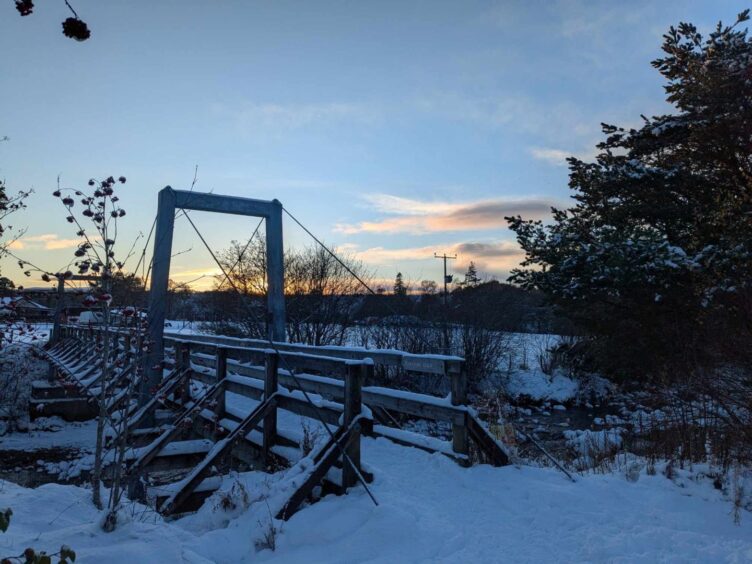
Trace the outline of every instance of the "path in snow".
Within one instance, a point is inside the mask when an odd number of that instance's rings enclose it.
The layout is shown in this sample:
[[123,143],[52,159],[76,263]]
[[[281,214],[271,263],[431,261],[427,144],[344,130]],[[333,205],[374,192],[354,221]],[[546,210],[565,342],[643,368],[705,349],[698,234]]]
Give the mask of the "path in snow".
[[[479,466],[465,470],[443,457],[395,445],[384,439],[364,440],[364,461],[377,476],[372,488],[381,505],[375,508],[361,489],[343,497],[329,497],[303,510],[282,526],[275,551],[255,552],[253,547],[267,509],[258,503],[223,527],[199,534],[199,520],[210,526],[215,511],[210,505],[188,520],[169,523],[129,522],[110,535],[98,531],[87,491],[75,487],[50,485],[30,491],[8,483],[0,488],[0,507],[11,505],[15,512],[8,534],[0,536],[0,554],[19,552],[28,545],[56,549],[59,544],[68,543],[80,553],[79,561],[138,562],[362,562],[633,562],[637,561],[686,562],[752,561],[752,518],[745,512],[740,526],[732,524],[731,507],[708,482],[696,483],[685,479],[683,488],[661,475],[642,475],[635,484],[618,475],[587,476],[573,484],[551,469]],[[252,489],[263,481],[257,472],[240,477]]]

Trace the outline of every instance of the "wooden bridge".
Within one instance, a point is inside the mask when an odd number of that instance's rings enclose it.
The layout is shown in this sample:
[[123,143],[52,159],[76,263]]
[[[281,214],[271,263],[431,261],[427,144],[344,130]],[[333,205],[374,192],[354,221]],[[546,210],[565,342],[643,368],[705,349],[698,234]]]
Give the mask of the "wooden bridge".
[[[287,519],[312,496],[318,485],[325,492],[344,493],[361,479],[368,483],[373,477],[361,467],[362,437],[383,437],[399,444],[441,454],[466,467],[481,460],[497,466],[509,463],[507,454],[467,404],[467,384],[463,358],[435,355],[416,355],[394,350],[310,346],[257,340],[165,332],[161,383],[143,395],[138,392],[143,377],[144,335],[132,329],[106,331],[91,327],[61,326],[61,341],[44,352],[55,367],[55,382],[35,382],[32,393],[31,415],[59,415],[73,420],[94,417],[98,409],[96,399],[106,385],[111,464],[120,445],[128,471],[131,495],[149,499],[163,515],[176,515],[194,510],[218,488],[226,469],[280,469],[301,465],[300,479],[285,505],[277,510],[277,517]],[[376,386],[373,371],[388,368],[404,371],[416,379],[428,377],[447,379],[451,393],[445,398]],[[404,423],[416,419],[444,422],[451,431],[451,440],[442,440],[402,429]],[[324,431],[324,440],[306,450],[303,421]],[[112,352],[105,383],[101,351],[106,338]]]

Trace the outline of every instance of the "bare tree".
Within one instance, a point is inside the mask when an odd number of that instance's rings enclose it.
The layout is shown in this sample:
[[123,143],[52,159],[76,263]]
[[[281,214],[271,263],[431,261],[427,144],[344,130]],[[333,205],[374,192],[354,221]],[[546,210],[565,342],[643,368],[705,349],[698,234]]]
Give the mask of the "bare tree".
[[[344,344],[348,328],[352,326],[353,313],[359,302],[364,289],[353,273],[363,280],[369,277],[362,263],[347,255],[335,257],[322,247],[308,247],[298,250],[288,250],[284,255],[287,316],[287,329],[290,340],[315,345]],[[263,236],[244,244],[233,241],[230,247],[216,254],[225,273],[217,277],[216,290],[233,289],[225,295],[223,317],[214,323],[214,330],[261,338],[265,336],[266,266],[266,245]]]
[[326,249],[319,247],[308,247],[296,252],[288,253],[286,262],[287,326],[290,340],[314,345],[345,344],[348,328],[352,326],[353,315],[360,302],[364,287],[350,272],[356,273],[360,279],[367,277],[362,263],[349,256],[335,258]]

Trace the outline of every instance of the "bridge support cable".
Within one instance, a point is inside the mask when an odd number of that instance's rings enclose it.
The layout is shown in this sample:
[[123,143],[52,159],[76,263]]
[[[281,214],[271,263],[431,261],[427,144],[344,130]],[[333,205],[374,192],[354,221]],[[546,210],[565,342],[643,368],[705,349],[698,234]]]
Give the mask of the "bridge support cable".
[[342,260],[326,245],[320,240],[294,216],[291,213],[286,207],[283,207],[283,211],[302,229],[349,273],[351,275],[372,295],[379,295],[375,291]]
[[[287,208],[283,207],[283,211],[304,231],[334,259],[372,295],[376,296],[379,294],[375,291],[356,273],[342,260],[337,256],[338,255],[319,239],[293,215],[291,213]],[[384,303],[394,316],[398,316],[400,315],[389,302]]]
[[[288,371],[298,389],[303,395],[307,402],[312,407],[317,418],[328,434],[331,440],[334,441],[343,459],[343,464],[349,464],[355,475],[364,488],[374,505],[379,506],[378,502],[368,486],[366,481],[360,470],[347,453],[342,445],[336,441],[334,434],[325,421],[318,406],[312,399],[308,393],[300,383],[294,369],[288,365],[280,350],[272,339],[267,336],[266,340],[277,355],[284,369]],[[224,274],[226,279],[237,293],[242,296],[241,292],[233,282],[228,273],[218,259],[188,214],[183,210],[185,216],[208,251],[217,265]],[[256,318],[255,314],[249,308],[249,312]]]
[[224,279],[220,283],[217,288],[217,290],[221,289],[224,284],[228,279],[230,273],[232,273],[245,256],[245,254],[258,231],[264,221],[264,218],[261,218],[255,229],[242,250],[238,256],[237,260],[234,263],[230,268]]

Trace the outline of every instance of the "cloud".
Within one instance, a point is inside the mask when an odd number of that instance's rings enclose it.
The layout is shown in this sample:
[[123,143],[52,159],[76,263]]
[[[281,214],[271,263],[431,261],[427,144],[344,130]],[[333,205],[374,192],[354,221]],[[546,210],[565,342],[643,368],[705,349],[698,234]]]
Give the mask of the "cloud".
[[584,161],[590,161],[594,160],[598,153],[597,147],[590,150],[580,152],[576,152],[553,148],[530,147],[529,152],[535,159],[543,161],[555,166],[567,166],[566,158],[574,157]]
[[437,202],[423,201],[386,194],[371,194],[364,197],[376,210],[385,213],[389,213],[405,215],[419,215],[435,213],[445,213],[453,211],[456,207],[456,204],[444,202]]
[[518,266],[524,257],[524,253],[515,241],[499,240],[491,241],[477,241],[454,243],[445,243],[432,246],[426,246],[399,248],[372,247],[361,250],[359,246],[350,243],[339,248],[348,251],[367,264],[375,266],[395,266],[399,263],[433,259],[434,253],[438,251],[457,256],[456,261],[451,261],[450,265],[456,265],[456,270],[463,271],[471,261],[475,263],[479,270],[487,274],[505,276],[512,269]]
[[249,103],[237,109],[232,109],[222,104],[214,105],[213,110],[219,115],[229,117],[236,122],[238,128],[244,131],[273,128],[287,130],[300,128],[316,124],[336,122],[371,122],[376,118],[372,109],[360,104],[345,103],[304,104]]
[[519,258],[524,254],[516,243],[505,241],[492,243],[473,242],[457,244],[452,251],[460,255],[468,255],[481,258],[488,258],[501,259],[507,257],[512,257]]
[[566,159],[572,155],[570,152],[558,149],[532,147],[530,150],[531,155],[536,159],[541,160],[556,166],[566,166]]
[[26,236],[14,241],[9,245],[12,250],[18,250],[30,248],[49,250],[59,250],[77,247],[81,243],[81,239],[62,239],[56,234],[41,234],[43,235]]
[[542,198],[502,198],[456,203],[425,201],[383,194],[375,194],[365,197],[377,211],[388,213],[396,216],[374,221],[366,221],[355,224],[336,224],[334,231],[347,234],[364,233],[399,233],[422,234],[426,233],[498,229],[507,228],[506,216],[521,215],[528,218],[537,219],[548,217],[551,207],[556,205],[555,201]]
[[558,31],[563,37],[571,39],[583,37],[602,41],[613,34],[613,30],[627,25],[639,29],[645,21],[654,16],[653,6],[648,2],[641,5],[635,3],[627,10],[623,9],[623,5],[603,3],[603,4],[594,3],[584,0],[564,0],[554,4],[558,17]]
[[599,136],[600,132],[599,120],[593,118],[592,110],[566,100],[554,101],[544,101],[527,94],[513,95],[501,92],[494,95],[477,96],[465,93],[444,91],[431,93],[415,101],[416,109],[427,114],[489,130],[500,130],[535,136],[542,139],[547,143],[570,143],[574,137],[584,144]]
[[426,113],[439,115],[447,118],[470,123],[493,129],[511,126],[515,129],[527,132],[536,132],[542,130],[546,125],[548,113],[553,114],[527,96],[512,96],[474,97],[456,93],[442,92],[423,97],[417,100],[417,108]]

